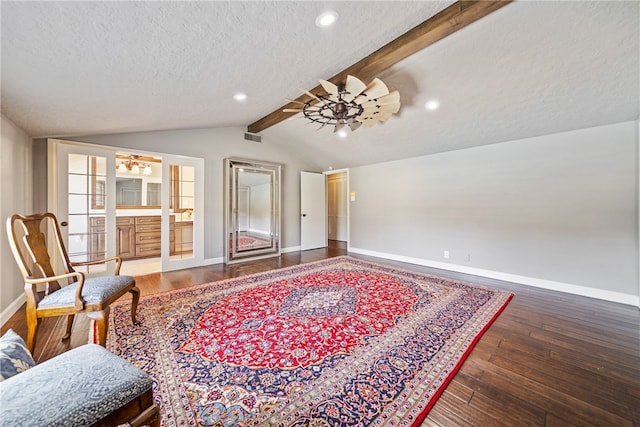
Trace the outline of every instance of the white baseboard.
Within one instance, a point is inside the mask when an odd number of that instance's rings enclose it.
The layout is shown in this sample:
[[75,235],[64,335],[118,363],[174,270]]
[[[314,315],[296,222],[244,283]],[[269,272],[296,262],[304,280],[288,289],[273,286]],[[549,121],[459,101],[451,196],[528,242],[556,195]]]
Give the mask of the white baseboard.
[[281,248],[281,253],[286,253],[300,251],[301,249],[301,247],[299,246],[295,246],[293,247]]
[[224,262],[224,257],[215,257],[217,258],[212,258],[206,259],[204,260],[202,265],[210,265],[219,264]]
[[640,295],[627,294],[571,284],[495,271],[429,260],[398,255],[350,247],[347,251],[359,254],[419,265],[479,276],[536,287],[604,300],[633,306],[640,307]]
[[0,325],[4,325],[22,306],[25,302],[25,296],[26,295],[22,294],[0,313]]

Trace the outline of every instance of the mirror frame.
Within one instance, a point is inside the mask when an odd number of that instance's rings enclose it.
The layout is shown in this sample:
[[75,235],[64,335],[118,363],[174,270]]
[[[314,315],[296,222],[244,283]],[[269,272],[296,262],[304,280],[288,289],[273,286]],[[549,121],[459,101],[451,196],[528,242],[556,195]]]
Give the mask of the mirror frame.
[[[225,263],[229,264],[254,259],[279,256],[281,252],[280,230],[281,226],[281,173],[282,165],[270,162],[239,158],[225,158],[224,163],[224,202],[225,222],[223,243]],[[238,189],[238,174],[247,169],[266,174],[270,176],[270,196],[271,205],[269,210],[271,214],[270,221],[271,226],[270,235],[270,246],[239,250],[237,245],[238,239],[237,221]]]

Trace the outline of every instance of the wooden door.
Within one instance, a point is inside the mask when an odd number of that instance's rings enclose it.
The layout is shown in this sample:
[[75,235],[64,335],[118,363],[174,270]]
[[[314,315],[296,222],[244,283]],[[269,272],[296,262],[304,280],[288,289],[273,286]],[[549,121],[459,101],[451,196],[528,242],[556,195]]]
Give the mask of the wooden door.
[[325,175],[321,173],[301,172],[301,250],[305,250],[324,247],[327,247],[327,235],[326,180]]
[[347,172],[341,172],[339,173],[331,174],[327,176],[327,189],[328,211],[328,238],[332,240],[347,241],[348,237],[348,205],[347,182]]

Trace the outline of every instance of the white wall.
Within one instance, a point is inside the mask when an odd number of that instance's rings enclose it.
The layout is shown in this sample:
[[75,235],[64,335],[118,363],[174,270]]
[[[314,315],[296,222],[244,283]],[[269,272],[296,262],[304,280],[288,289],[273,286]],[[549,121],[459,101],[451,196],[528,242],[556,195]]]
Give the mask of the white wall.
[[[356,201],[350,205],[350,249],[355,251],[562,290],[638,305],[638,123],[633,121],[385,163],[350,169],[350,190],[357,193]],[[450,258],[444,259],[444,250],[449,251]]]
[[299,175],[301,170],[311,170],[309,164],[294,157],[289,153],[267,143],[258,143],[244,140],[244,128],[221,128],[155,132],[146,132],[126,134],[94,136],[87,136],[67,139],[129,149],[128,151],[143,150],[151,152],[173,154],[201,158],[205,159],[205,259],[223,258],[223,226],[224,222],[223,209],[223,159],[229,157],[237,157],[283,164],[281,189],[282,223],[281,238],[283,249],[299,248],[300,240]]
[[8,244],[8,239],[5,222],[8,217],[15,213],[27,214],[32,212],[32,141],[26,133],[2,114],[1,119],[0,161],[0,217],[1,221],[0,244],[0,324],[4,324],[8,319],[20,306],[24,302],[23,279],[18,269]]

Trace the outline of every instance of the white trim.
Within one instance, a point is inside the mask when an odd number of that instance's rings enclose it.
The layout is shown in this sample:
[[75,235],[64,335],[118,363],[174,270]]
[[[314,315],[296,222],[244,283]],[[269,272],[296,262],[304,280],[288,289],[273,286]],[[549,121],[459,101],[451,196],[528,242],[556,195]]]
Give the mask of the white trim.
[[0,325],[6,324],[11,317],[22,307],[26,300],[24,293],[21,295],[6,307],[0,314]]
[[301,246],[296,246],[292,247],[284,248],[281,249],[281,253],[285,253],[292,252],[301,251]]
[[224,262],[224,257],[217,257],[215,258],[211,258],[205,259],[203,260],[201,265],[200,266],[212,265],[216,264],[220,264]]
[[350,247],[347,251],[354,253],[424,266],[459,272],[479,276],[536,287],[546,289],[578,295],[629,305],[639,306],[640,302],[640,296],[610,291],[560,282],[506,273],[494,271],[423,259],[385,253]]

